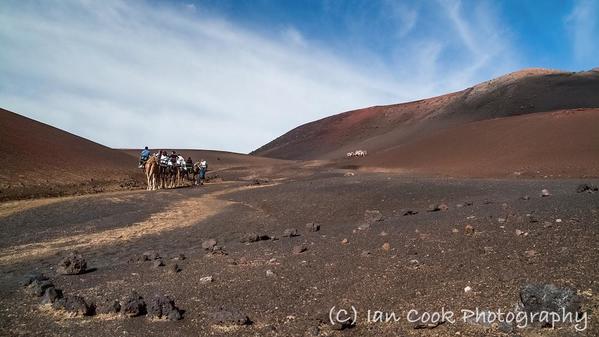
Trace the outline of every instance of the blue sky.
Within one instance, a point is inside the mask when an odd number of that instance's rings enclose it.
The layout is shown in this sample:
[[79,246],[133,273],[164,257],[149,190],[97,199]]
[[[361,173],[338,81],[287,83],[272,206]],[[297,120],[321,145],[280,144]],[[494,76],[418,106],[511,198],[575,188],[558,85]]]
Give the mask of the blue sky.
[[248,152],[301,124],[336,113],[367,106],[403,102],[456,91],[506,73],[529,67],[543,67],[573,71],[586,70],[599,66],[599,1],[588,0],[554,1],[463,1],[456,0],[406,1],[348,1],[335,0],[277,1],[272,0],[140,1],[27,1],[5,0],[0,5],[0,106],[20,113],[112,147],[170,147],[205,148]]

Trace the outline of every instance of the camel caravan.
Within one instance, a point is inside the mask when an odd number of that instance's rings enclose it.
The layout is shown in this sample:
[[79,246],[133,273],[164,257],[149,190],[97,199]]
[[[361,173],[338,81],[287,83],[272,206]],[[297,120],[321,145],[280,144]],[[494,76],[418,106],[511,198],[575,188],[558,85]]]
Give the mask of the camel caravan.
[[355,150],[357,151],[349,152],[346,154],[346,158],[360,157],[364,157],[368,154],[366,150]]
[[207,161],[202,159],[194,164],[191,158],[186,159],[175,151],[168,155],[166,151],[162,151],[152,154],[146,146],[140,156],[139,168],[143,168],[147,179],[147,191],[153,190],[171,188],[175,188],[186,185],[192,180],[194,186],[203,185],[208,167]]

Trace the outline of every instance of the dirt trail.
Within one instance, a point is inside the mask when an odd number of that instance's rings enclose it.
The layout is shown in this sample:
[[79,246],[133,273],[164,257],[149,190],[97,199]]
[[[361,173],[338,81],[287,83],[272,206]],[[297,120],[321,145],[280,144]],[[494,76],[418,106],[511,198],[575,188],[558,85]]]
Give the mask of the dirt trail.
[[[92,233],[76,234],[45,241],[8,247],[0,253],[0,266],[11,264],[29,259],[49,256],[60,251],[78,249],[91,246],[97,247],[110,245],[120,242],[124,242],[146,236],[191,226],[218,213],[226,207],[237,202],[220,199],[219,197],[231,193],[248,189],[274,186],[274,183],[269,185],[243,186],[231,187],[171,203],[166,211],[151,214],[146,220],[132,224],[129,226]],[[21,206],[16,202],[6,209],[6,215],[19,210],[50,204],[56,201],[41,201],[33,205]]]

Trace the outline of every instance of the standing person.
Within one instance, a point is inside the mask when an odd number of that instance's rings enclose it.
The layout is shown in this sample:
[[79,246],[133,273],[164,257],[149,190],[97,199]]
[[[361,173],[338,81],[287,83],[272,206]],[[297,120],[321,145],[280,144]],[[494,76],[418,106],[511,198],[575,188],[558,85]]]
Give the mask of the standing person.
[[203,159],[200,159],[202,160],[194,165],[198,168],[198,173],[197,178],[196,185],[203,185],[203,181],[205,180],[205,174],[207,170],[208,166],[207,161]]

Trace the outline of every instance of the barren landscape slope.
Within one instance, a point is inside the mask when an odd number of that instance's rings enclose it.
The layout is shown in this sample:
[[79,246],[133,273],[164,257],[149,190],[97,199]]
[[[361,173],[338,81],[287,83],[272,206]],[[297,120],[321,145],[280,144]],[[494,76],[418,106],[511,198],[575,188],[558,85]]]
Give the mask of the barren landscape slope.
[[399,167],[406,170],[423,173],[473,177],[502,177],[511,176],[546,177],[599,177],[599,109],[574,109],[507,117],[468,123],[444,129],[413,141],[405,143],[365,157],[347,160],[356,166],[367,166],[393,168]]
[[88,189],[102,190],[109,184],[116,184],[118,188],[138,185],[143,175],[136,167],[136,160],[121,151],[111,149],[86,139],[6,110],[0,108],[0,163],[0,199],[41,195],[58,195],[66,193],[71,189],[81,192]]
[[[367,150],[372,155],[431,136],[440,130],[472,122],[534,113],[577,108],[599,108],[599,70],[571,73],[541,69],[527,69],[500,77],[459,92],[423,100],[394,105],[373,107],[346,112],[303,125],[294,129],[253,152],[258,155],[289,159],[339,159],[344,157],[347,152],[359,149]],[[479,139],[463,137],[463,142],[477,142]],[[393,160],[385,163],[373,161],[388,166],[393,163],[404,164]],[[470,160],[483,160],[471,155]],[[420,148],[424,152],[434,149]]]

